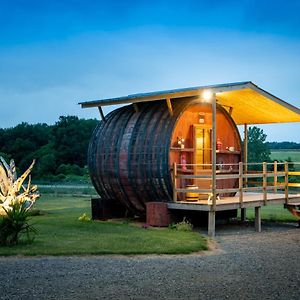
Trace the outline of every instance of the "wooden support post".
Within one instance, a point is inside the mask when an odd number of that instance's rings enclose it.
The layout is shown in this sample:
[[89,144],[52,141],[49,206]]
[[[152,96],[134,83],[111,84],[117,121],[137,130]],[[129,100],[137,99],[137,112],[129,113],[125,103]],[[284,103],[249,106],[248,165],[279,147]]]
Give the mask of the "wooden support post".
[[173,167],[173,201],[176,202],[177,200],[177,166],[176,162],[174,162]]
[[274,193],[275,193],[277,192],[278,178],[277,174],[278,170],[278,166],[277,161],[274,161]]
[[[247,174],[248,172],[248,131],[247,124],[244,124],[244,142],[243,157],[243,161],[245,165],[244,170],[244,174]],[[248,179],[246,176],[245,181],[245,187],[249,186],[248,185]]]
[[264,205],[267,205],[267,163],[265,162],[263,162],[263,197]]
[[214,212],[216,209],[216,139],[217,141],[216,132],[216,96],[214,93],[212,96],[212,207]]
[[101,118],[103,122],[106,122],[106,120],[101,106],[98,106],[98,108]]
[[288,204],[288,183],[289,185],[288,176],[288,171],[289,173],[288,167],[288,163],[287,160],[284,164],[285,180],[285,185],[284,183],[285,189],[284,187],[285,193],[285,204]]
[[133,103],[133,106],[136,113],[138,113],[139,112],[139,108],[137,103]]
[[208,236],[213,237],[215,236],[215,218],[216,212],[212,210],[208,212]]
[[246,208],[241,208],[241,221],[244,222],[246,221]]
[[242,209],[243,205],[243,163],[241,162],[239,162],[239,198],[240,206]]
[[172,105],[171,100],[170,98],[167,98],[166,101],[170,115],[171,116],[173,116],[173,109]]
[[255,207],[255,229],[257,232],[261,232],[261,207]]

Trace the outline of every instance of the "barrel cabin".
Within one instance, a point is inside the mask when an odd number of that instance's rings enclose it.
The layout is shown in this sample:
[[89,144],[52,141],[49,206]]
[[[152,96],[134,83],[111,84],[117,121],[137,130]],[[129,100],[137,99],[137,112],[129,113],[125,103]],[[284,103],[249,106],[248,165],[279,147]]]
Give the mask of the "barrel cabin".
[[[90,141],[88,152],[88,166],[92,182],[101,199],[106,202],[115,201],[136,215],[146,215],[147,203],[157,202],[165,203],[169,209],[194,210],[206,211],[209,216],[209,234],[214,235],[216,211],[244,209],[247,195],[243,195],[247,178],[247,124],[264,124],[300,121],[300,111],[296,108],[260,88],[251,82],[235,83],[196,87],[131,95],[117,98],[80,102],[83,108],[98,107],[102,119],[94,131]],[[102,106],[122,104],[123,105],[104,116]],[[243,144],[237,125],[244,125],[244,142]],[[266,200],[263,192],[261,201]],[[254,207],[260,207],[258,202]]]

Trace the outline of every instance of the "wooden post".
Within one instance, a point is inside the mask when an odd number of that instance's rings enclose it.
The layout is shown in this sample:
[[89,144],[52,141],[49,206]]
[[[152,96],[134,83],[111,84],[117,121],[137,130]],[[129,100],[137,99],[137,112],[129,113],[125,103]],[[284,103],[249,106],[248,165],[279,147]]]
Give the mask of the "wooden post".
[[278,166],[277,161],[274,161],[274,193],[278,192],[277,191],[278,179],[277,174],[278,170]]
[[265,162],[263,162],[263,197],[264,205],[267,205],[267,163]]
[[[244,124],[244,146],[243,161],[245,165],[244,166],[244,173],[247,174],[248,172],[248,131],[247,124]],[[246,176],[245,181],[245,187],[249,186],[248,185],[248,179]]]
[[213,237],[215,236],[215,216],[216,212],[213,210],[212,210],[208,212],[208,236]]
[[288,178],[288,164],[287,160],[284,164],[285,178],[285,203],[286,205],[288,202],[288,183],[289,185]]
[[261,207],[255,207],[255,229],[257,232],[261,232]]
[[239,198],[240,206],[242,209],[243,205],[243,163],[241,162],[239,162]]
[[246,208],[241,208],[241,221],[244,222],[246,221]]
[[177,165],[175,161],[173,164],[173,201],[176,202],[177,200]]
[[212,208],[214,212],[216,209],[216,139],[217,141],[216,132],[216,97],[215,93],[213,93],[212,98]]

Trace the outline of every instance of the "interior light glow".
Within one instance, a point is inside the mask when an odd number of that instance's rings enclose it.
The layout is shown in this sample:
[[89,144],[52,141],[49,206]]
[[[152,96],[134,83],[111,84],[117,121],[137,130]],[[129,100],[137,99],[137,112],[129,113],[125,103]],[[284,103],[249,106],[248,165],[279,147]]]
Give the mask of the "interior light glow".
[[209,100],[210,102],[213,96],[213,94],[211,90],[204,90],[202,94],[203,99],[208,102]]

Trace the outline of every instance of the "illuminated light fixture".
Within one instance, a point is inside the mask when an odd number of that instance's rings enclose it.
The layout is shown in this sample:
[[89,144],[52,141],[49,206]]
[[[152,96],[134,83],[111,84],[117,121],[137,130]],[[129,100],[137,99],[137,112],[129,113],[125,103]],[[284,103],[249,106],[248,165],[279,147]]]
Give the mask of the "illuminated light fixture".
[[213,99],[213,94],[211,90],[204,90],[202,94],[202,96],[204,100],[204,101],[208,102],[211,101],[212,97]]

